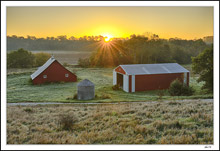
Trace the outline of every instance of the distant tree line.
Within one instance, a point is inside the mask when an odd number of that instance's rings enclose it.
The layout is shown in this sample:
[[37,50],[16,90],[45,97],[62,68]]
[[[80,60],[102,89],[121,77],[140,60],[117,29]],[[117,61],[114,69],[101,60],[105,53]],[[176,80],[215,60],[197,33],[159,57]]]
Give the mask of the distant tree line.
[[112,67],[116,66],[120,64],[134,64],[157,63],[161,63],[176,62],[182,64],[187,64],[191,63],[191,57],[195,57],[206,48],[210,48],[212,46],[210,44],[206,44],[202,39],[192,40],[185,40],[177,38],[163,39],[159,38],[159,36],[154,34],[142,35],[137,35],[133,34],[128,38],[114,38],[111,42],[107,43],[104,42],[104,37],[100,35],[101,36],[85,36],[78,38],[73,37],[73,36],[68,39],[66,35],[54,37],[41,38],[37,38],[33,36],[19,37],[15,35],[7,37],[7,50],[18,50],[19,48],[23,48],[26,50],[61,50],[84,51],[88,51],[93,52],[89,58],[81,59],[80,58],[78,62],[80,66],[85,67]]
[[7,54],[7,68],[24,68],[37,67],[41,66],[50,58],[50,54],[46,53],[38,53],[34,54],[29,51],[25,50],[22,48],[16,51],[12,51],[8,53]]
[[78,38],[73,37],[67,38],[67,36],[50,37],[44,38],[37,38],[33,36],[27,36],[26,38],[22,36],[19,37],[15,35],[11,36],[7,36],[7,50],[17,50],[21,48],[23,48],[27,50],[65,50],[84,51],[91,51],[95,48],[93,48],[93,44],[97,41],[98,41],[104,38],[103,36],[86,36]]
[[94,53],[88,58],[83,59],[79,59],[79,65],[83,67],[114,67],[120,64],[137,64],[160,63],[168,63],[175,62],[181,64],[191,64],[191,57],[195,57],[205,49],[212,46],[207,44],[201,39],[193,40],[184,40],[176,38],[172,38],[168,40],[166,39],[161,39],[157,36],[151,37],[147,37],[138,35],[131,35],[129,39],[125,40],[121,39],[113,39],[110,43],[99,42],[99,47],[95,47]]

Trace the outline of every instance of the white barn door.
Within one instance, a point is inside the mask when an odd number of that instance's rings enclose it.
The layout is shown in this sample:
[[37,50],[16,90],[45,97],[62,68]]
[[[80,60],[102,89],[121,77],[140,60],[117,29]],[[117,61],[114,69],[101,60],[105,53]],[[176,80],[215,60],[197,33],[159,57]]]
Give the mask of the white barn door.
[[129,92],[129,76],[127,75],[123,75],[123,90],[127,92]]
[[132,75],[132,92],[135,92],[135,75]]
[[184,75],[184,84],[187,84],[187,72],[185,72]]
[[113,73],[113,85],[117,85],[117,74],[114,70]]

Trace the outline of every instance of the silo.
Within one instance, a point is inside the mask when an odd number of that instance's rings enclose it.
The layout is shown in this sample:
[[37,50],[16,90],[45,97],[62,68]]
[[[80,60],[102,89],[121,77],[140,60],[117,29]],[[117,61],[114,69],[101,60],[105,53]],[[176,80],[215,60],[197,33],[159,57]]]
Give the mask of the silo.
[[93,83],[87,79],[84,80],[79,83],[78,82],[77,89],[78,89],[77,92],[77,99],[80,100],[89,100],[94,98],[95,96],[95,87]]

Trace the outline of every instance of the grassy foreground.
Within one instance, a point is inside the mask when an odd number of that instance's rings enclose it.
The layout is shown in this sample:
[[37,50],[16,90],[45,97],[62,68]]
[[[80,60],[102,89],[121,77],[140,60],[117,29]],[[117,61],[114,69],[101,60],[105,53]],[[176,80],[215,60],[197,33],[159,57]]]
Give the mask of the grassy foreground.
[[137,103],[100,104],[100,105],[77,104],[67,105],[43,105],[25,107],[27,106],[7,106],[7,144],[213,144],[213,103],[209,102],[194,100],[190,101],[160,101]]
[[[81,68],[69,67],[68,69],[73,72],[78,76],[79,81],[84,79],[88,79],[95,84],[95,94],[97,95],[96,99],[88,101],[91,102],[115,102],[128,101],[126,102],[133,101],[148,101],[166,99],[166,100],[187,99],[212,98],[214,94],[205,94],[201,89],[203,83],[196,83],[197,76],[192,74],[190,76],[190,84],[194,87],[196,91],[193,96],[188,96],[174,97],[170,96],[167,91],[162,91],[162,93],[159,91],[137,92],[133,93],[128,93],[121,90],[115,91],[112,90],[112,74],[113,68]],[[57,83],[41,85],[31,85],[29,82],[30,76],[36,69],[25,69],[8,70],[7,75],[7,102],[86,102],[84,101],[74,100],[70,99],[77,93],[77,82],[73,83]],[[185,66],[189,70],[191,70],[190,65]]]

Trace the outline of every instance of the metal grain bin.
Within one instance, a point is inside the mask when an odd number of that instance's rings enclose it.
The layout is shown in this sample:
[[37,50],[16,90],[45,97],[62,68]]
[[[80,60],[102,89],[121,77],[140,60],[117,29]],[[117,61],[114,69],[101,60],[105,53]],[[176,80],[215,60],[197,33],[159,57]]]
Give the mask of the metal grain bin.
[[78,88],[77,93],[77,99],[80,100],[89,100],[94,98],[95,96],[95,86],[92,82],[87,79],[84,80],[77,84],[77,90]]

